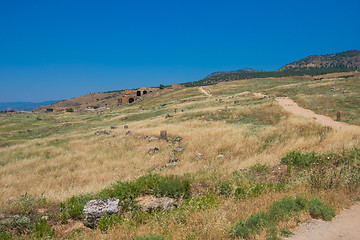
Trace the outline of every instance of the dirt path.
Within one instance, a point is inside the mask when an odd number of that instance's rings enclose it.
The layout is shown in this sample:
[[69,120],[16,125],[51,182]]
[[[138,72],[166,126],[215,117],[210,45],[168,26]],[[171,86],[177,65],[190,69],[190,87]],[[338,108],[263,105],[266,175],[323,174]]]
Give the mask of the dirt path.
[[212,97],[212,95],[209,91],[205,90],[202,86],[198,88],[200,89],[200,91],[206,95],[210,97]]
[[339,240],[337,239],[346,240],[355,240],[360,239],[360,204],[356,204],[358,205],[354,205],[337,216],[330,222],[319,220],[314,220],[310,222],[306,223],[298,228],[295,233],[292,237],[285,239],[294,240],[309,240],[307,239],[316,240]]
[[[345,240],[351,240],[360,239],[360,204],[357,204],[346,210],[339,215],[335,217],[333,221],[327,222],[320,220],[314,220],[303,225],[296,230],[294,236],[286,239],[293,240],[336,240],[340,239]],[[298,106],[294,101],[289,98],[282,98],[278,97],[276,100],[285,110],[293,114],[311,119],[312,118],[322,125],[331,127],[335,129],[348,129],[358,131],[360,131],[360,127],[341,122],[337,122],[327,116],[317,114],[310,110]],[[255,96],[259,96],[259,94],[254,94]]]
[[[317,114],[310,110],[301,107],[291,99],[286,97],[280,97],[276,98],[276,100],[279,104],[281,106],[287,111],[296,115],[305,117],[309,119],[314,119],[319,123],[325,126],[327,126],[331,127],[335,129],[348,129],[353,130],[360,131],[360,126],[352,125],[342,122],[337,122],[327,116]],[[359,238],[360,240],[360,235]]]

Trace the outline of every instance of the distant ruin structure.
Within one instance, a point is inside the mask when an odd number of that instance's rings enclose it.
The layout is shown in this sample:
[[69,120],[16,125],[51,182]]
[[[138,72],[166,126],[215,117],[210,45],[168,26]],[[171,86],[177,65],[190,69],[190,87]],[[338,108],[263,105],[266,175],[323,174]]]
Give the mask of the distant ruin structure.
[[142,99],[144,96],[153,92],[159,91],[159,89],[157,88],[139,88],[141,89],[134,90],[130,89],[126,89],[123,94],[121,98],[118,99],[118,106],[123,105],[128,103],[132,103],[138,99]]

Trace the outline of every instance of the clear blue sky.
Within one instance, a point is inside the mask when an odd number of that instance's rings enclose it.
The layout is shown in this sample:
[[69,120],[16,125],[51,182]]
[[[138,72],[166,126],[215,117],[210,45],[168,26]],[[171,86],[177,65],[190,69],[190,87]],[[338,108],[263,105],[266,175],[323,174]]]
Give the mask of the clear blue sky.
[[276,70],[286,64],[312,54],[325,54],[360,48],[360,0],[326,1],[307,0],[301,1],[238,1],[204,1],[170,0],[162,1],[150,0],[115,1],[97,0],[72,1],[0,0],[0,102],[19,101],[35,101],[67,99],[92,92],[152,86],[198,80],[215,71],[234,70],[247,67],[263,70]]

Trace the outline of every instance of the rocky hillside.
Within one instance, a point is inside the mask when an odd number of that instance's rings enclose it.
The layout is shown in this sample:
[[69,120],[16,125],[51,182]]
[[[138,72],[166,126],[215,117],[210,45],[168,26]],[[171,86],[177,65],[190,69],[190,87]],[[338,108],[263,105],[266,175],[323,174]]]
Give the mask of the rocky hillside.
[[341,70],[347,69],[350,70],[360,70],[360,51],[356,50],[352,50],[334,54],[322,55],[312,55],[308,57],[302,59],[286,65],[282,68],[277,71],[295,70],[299,70],[317,68],[325,68],[323,69],[333,68]]
[[75,110],[82,109],[96,109],[101,108],[112,107],[117,106],[118,98],[122,96],[122,91],[113,91],[115,92],[95,93],[91,93],[78,97],[67,100],[60,101],[56,103],[36,109],[36,111],[44,111],[47,109],[52,109],[55,111],[60,110],[71,109]]

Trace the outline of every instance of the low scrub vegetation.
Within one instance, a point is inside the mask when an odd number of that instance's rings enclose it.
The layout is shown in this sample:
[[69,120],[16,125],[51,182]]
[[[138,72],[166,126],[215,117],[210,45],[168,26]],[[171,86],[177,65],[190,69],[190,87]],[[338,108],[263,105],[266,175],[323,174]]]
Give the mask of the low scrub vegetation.
[[297,196],[296,198],[288,197],[282,199],[272,204],[270,210],[266,212],[260,212],[256,214],[251,215],[248,219],[241,221],[235,224],[233,228],[229,231],[232,238],[236,238],[251,239],[257,237],[255,236],[263,231],[267,232],[266,233],[266,239],[278,239],[278,233],[279,231],[278,226],[279,222],[288,221],[292,218],[299,217],[299,214],[303,211],[308,211],[312,216],[316,217],[320,217],[325,220],[329,221],[335,216],[335,212],[333,208],[327,205],[327,204],[316,198],[312,199],[309,201],[304,198]]
[[[52,213],[53,218],[65,225],[70,221],[83,220],[82,211],[85,204],[92,199],[105,199],[115,197],[121,199],[121,215],[106,215],[99,221],[98,228],[102,234],[110,234],[112,230],[132,223],[136,227],[146,226],[150,222],[175,221],[174,223],[186,226],[190,223],[189,214],[200,214],[218,209],[225,202],[229,201],[236,205],[249,199],[260,199],[264,196],[273,194],[283,196],[285,192],[299,192],[295,189],[304,189],[299,193],[307,195],[306,189],[316,189],[324,191],[331,191],[340,186],[352,186],[347,188],[345,193],[351,195],[359,187],[355,183],[360,173],[359,168],[359,149],[355,148],[341,154],[327,154],[305,153],[298,151],[289,152],[282,160],[284,167],[273,167],[263,164],[257,164],[247,169],[236,171],[229,177],[203,186],[205,193],[201,194],[194,188],[198,180],[193,176],[189,175],[179,176],[172,175],[164,176],[157,174],[148,174],[131,181],[118,181],[107,188],[97,193],[73,196],[61,204],[61,211]],[[299,222],[302,216],[307,214],[314,218],[320,218],[329,222],[335,215],[337,211],[331,205],[321,200],[321,196],[316,194],[309,198],[300,196],[292,197],[288,196],[276,201],[270,201],[266,209],[237,222],[228,228],[228,238],[256,239],[266,237],[266,239],[277,239],[281,236],[289,236],[293,233],[286,226],[286,222]],[[36,210],[43,206],[49,207],[44,199],[37,200],[29,195],[25,194],[14,203],[14,210],[23,217],[28,217],[27,225],[21,225],[19,221],[10,225],[2,225],[1,239],[12,239],[14,233],[18,236],[23,234],[30,235],[38,239],[56,237],[56,231],[50,226],[55,223],[52,219],[50,225],[40,214],[36,214]],[[182,199],[180,207],[167,213],[161,211],[149,213],[141,211],[137,206],[136,197],[149,194],[160,197],[164,196]],[[350,172],[343,170],[338,173],[338,184],[331,187],[314,183],[314,176],[319,172],[331,170],[343,166],[349,167],[351,176],[346,175]],[[164,234],[147,234],[139,236],[134,235],[134,239],[165,239],[172,238],[170,232]],[[303,171],[308,171],[308,176],[302,175],[308,180],[297,184],[293,183]],[[280,175],[272,170],[282,168]],[[333,162],[337,163],[336,167],[328,168]],[[289,174],[289,165],[292,169]]]

